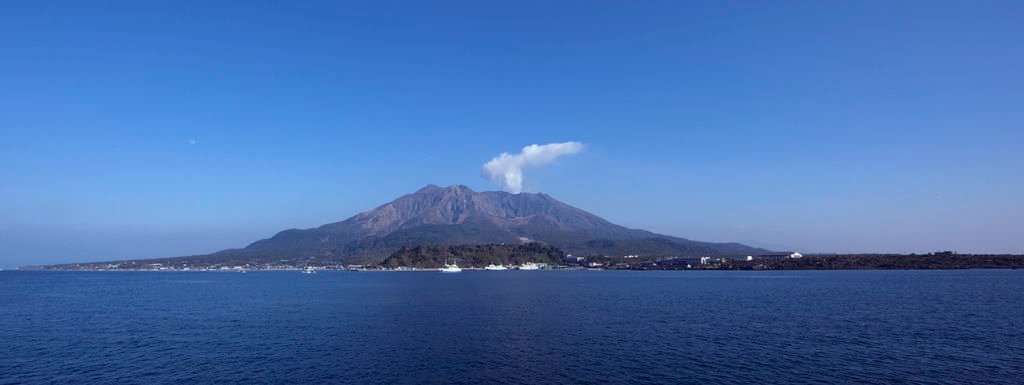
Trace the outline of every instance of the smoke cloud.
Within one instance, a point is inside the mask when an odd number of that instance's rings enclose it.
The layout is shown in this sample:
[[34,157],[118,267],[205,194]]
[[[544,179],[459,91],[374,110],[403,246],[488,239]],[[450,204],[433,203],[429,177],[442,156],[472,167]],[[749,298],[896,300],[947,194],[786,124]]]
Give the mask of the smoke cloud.
[[583,144],[578,142],[570,141],[561,143],[553,143],[541,145],[534,144],[524,147],[520,153],[516,154],[502,153],[483,165],[483,175],[496,183],[505,191],[513,193],[520,193],[522,189],[523,175],[523,169],[531,167],[537,167],[552,163],[559,157],[575,154],[582,150]]

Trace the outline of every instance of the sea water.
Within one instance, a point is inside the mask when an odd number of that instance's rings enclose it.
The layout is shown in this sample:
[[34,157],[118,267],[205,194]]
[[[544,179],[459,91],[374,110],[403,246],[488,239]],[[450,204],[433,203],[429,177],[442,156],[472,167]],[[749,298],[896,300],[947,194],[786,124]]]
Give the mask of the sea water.
[[0,384],[165,384],[188,383],[284,384],[346,383],[357,384],[561,384],[902,383],[967,384],[1024,384],[1024,270],[969,270],[965,271],[767,271],[763,272],[625,271],[468,271],[454,275],[429,272],[322,272],[314,275],[288,271],[224,272],[0,272]]

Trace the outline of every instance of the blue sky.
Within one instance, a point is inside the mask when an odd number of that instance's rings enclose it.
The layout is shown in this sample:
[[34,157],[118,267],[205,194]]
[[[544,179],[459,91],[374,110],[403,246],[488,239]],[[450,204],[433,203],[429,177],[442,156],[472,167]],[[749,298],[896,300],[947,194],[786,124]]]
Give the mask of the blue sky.
[[24,2],[3,4],[0,23],[0,268],[35,263],[185,255],[241,246],[285,228],[305,228],[343,219],[429,184],[465,184],[480,191],[498,188],[480,175],[482,165],[500,152],[515,152],[529,144],[576,141],[586,144],[582,152],[526,174],[525,191],[542,191],[622,225],[707,241],[747,241],[808,251],[863,252],[1024,252],[1024,163],[1020,154],[1024,140],[1024,4],[1017,2],[541,2],[450,2],[368,2],[362,5],[325,2],[165,3]]

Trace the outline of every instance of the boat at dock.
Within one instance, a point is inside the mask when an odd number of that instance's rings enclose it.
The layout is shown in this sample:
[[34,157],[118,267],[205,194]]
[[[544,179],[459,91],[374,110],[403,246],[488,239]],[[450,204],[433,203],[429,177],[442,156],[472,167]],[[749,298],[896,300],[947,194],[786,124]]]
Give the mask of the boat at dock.
[[502,265],[495,265],[491,264],[487,266],[483,269],[490,271],[503,271],[508,270],[508,268]]
[[445,266],[438,270],[442,273],[457,273],[462,271],[462,269],[455,263],[451,263],[450,265],[446,259]]
[[523,264],[518,267],[518,270],[538,270],[540,266],[532,262],[528,262],[528,263]]

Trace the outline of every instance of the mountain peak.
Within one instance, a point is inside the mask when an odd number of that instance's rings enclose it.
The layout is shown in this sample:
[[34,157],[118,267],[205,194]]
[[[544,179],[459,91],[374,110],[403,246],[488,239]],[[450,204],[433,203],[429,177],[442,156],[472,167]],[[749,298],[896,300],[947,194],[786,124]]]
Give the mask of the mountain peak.
[[442,188],[438,186],[433,184],[429,184],[421,188],[414,193],[419,193],[433,191],[439,190]]
[[472,193],[476,192],[467,186],[460,184],[454,184],[443,188],[434,184],[429,184],[421,188],[415,192],[418,193],[423,193],[439,191],[452,192],[466,192]]

